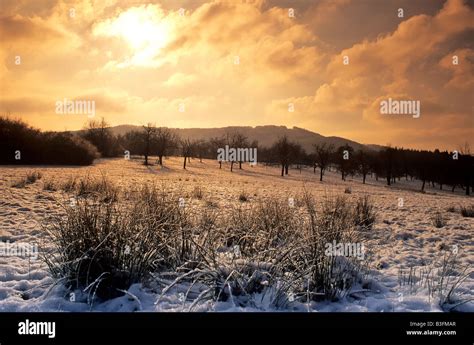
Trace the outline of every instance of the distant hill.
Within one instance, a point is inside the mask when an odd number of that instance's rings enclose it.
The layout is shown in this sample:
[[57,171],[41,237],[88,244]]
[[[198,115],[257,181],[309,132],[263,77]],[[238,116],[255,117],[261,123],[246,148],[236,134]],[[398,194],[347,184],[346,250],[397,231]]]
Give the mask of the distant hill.
[[[250,141],[257,140],[260,146],[270,147],[278,138],[286,135],[292,141],[299,142],[307,152],[312,152],[314,144],[326,143],[331,144],[337,147],[347,144],[351,146],[356,150],[364,148],[366,149],[379,150],[382,146],[374,145],[364,145],[354,141],[340,137],[332,136],[326,137],[314,132],[304,129],[296,127],[290,128],[283,126],[266,125],[253,127],[247,126],[233,126],[218,128],[189,128],[183,129],[175,128],[171,129],[179,136],[185,138],[189,138],[193,140],[202,139],[208,139],[212,137],[219,137],[225,135],[226,133],[239,132],[248,137]],[[122,135],[133,130],[141,130],[141,126],[127,125],[121,125],[110,128],[115,135]]]

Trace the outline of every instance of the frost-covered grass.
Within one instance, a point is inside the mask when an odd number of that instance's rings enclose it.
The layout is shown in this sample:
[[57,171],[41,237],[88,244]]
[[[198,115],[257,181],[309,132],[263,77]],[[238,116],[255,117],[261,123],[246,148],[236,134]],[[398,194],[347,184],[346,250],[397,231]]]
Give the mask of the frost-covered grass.
[[465,217],[474,217],[474,205],[470,205],[472,206],[461,206],[460,211],[462,216]]
[[[229,214],[221,215],[209,211],[192,213],[179,206],[178,198],[154,186],[145,185],[123,203],[114,198],[103,202],[112,187],[104,188],[101,184],[92,189],[99,194],[83,193],[92,184],[79,180],[79,196],[88,195],[87,199],[80,198],[73,206],[66,206],[66,216],[49,219],[47,228],[56,250],[43,256],[52,275],[73,291],[79,289],[89,293],[89,299],[92,303],[96,296],[103,300],[116,297],[135,283],[145,283],[151,278],[159,277],[164,272],[170,277],[170,270],[175,272],[176,281],[164,290],[168,289],[179,281],[206,286],[206,293],[198,294],[195,303],[206,296],[218,301],[225,301],[234,296],[250,296],[279,284],[287,287],[285,291],[298,299],[315,300],[327,299],[334,300],[344,295],[359,276],[360,265],[355,258],[341,258],[327,253],[327,244],[338,243],[359,243],[361,239],[351,217],[357,207],[349,203],[345,198],[324,199],[319,206],[309,192],[305,194],[304,208],[296,208],[276,199],[264,200],[252,205],[234,207]],[[276,306],[282,306],[281,294],[274,302]]]
[[370,230],[374,224],[376,220],[376,213],[375,208],[368,195],[363,196],[357,199],[354,211],[354,219],[355,225],[360,227],[366,230]]
[[446,225],[446,221],[442,213],[438,211],[439,212],[436,212],[432,219],[433,225],[437,228],[442,228]]
[[49,219],[46,229],[55,245],[55,250],[51,253],[45,253],[44,258],[53,276],[58,279],[73,290],[80,289],[89,292],[92,298],[96,295],[104,300],[123,294],[119,291],[127,288],[134,283],[143,281],[152,270],[159,266],[171,266],[177,253],[174,247],[177,229],[183,225],[181,213],[174,202],[169,202],[166,197],[144,188],[137,199],[125,206],[112,202],[116,199],[104,201],[108,194],[108,190],[103,190],[104,195],[92,194],[90,199],[78,199],[72,206],[66,206],[66,216]]
[[36,171],[30,171],[28,172],[27,172],[25,177],[15,181],[11,184],[11,187],[18,188],[23,188],[27,185],[34,184],[37,180],[41,179],[42,175],[40,172]]
[[[428,187],[425,194],[417,193],[418,181],[399,181],[389,188],[369,177],[364,186],[356,176],[341,182],[338,172],[328,171],[323,182],[309,168],[281,177],[277,168],[261,165],[230,171],[228,166],[205,160],[198,164],[192,159],[184,172],[180,158],[167,158],[162,167],[144,167],[139,161],[114,159],[98,160],[93,167],[42,167],[34,169],[43,175],[43,183],[32,183],[19,189],[11,187],[12,182],[32,170],[25,167],[2,167],[0,177],[0,240],[9,248],[20,242],[39,245],[40,254],[50,259],[51,269],[41,260],[0,256],[0,311],[84,311],[88,310],[121,311],[145,310],[150,311],[260,311],[264,310],[333,311],[474,311],[473,245],[472,240],[474,220],[461,214],[462,205],[467,208],[472,202],[469,197]],[[330,256],[323,252],[327,243],[334,240],[365,245],[364,257]],[[433,266],[430,284],[419,284],[412,288],[399,282],[399,274],[414,269],[418,273]],[[432,219],[438,211],[453,205],[455,212],[443,212],[445,225],[438,229]],[[443,272],[441,258],[457,251],[455,265]],[[52,180],[55,188],[43,188]],[[41,224],[51,231],[51,237]]]
[[469,266],[462,267],[457,259],[457,253],[447,252],[440,260],[436,260],[430,265],[419,269],[412,267],[408,270],[401,270],[399,274],[399,284],[403,287],[408,287],[408,293],[413,294],[422,289],[426,291],[429,298],[437,302],[441,308],[451,311],[460,305],[471,302],[472,298],[457,294],[458,289],[469,276]]

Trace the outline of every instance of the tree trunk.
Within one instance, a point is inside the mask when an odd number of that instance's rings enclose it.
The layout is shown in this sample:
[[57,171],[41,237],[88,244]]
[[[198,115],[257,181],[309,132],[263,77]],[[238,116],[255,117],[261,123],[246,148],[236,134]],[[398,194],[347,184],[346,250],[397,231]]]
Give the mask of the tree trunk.
[[239,168],[241,171],[242,167],[242,163],[243,162],[239,161]]
[[287,165],[289,164],[285,165],[285,175],[289,175],[288,174],[289,165]]
[[323,170],[324,172],[323,168],[320,168],[320,181],[323,181]]
[[425,185],[425,180],[423,180],[421,191],[424,191]]
[[186,169],[186,161],[187,157],[185,156],[184,155],[183,169]]
[[222,161],[219,161],[219,169],[223,168],[222,167]]
[[164,161],[162,160],[163,156],[161,154],[159,157],[159,163],[161,167],[163,164],[162,162]]
[[363,174],[363,184],[365,184],[366,180],[366,174]]
[[233,172],[233,166],[234,162],[232,160],[231,163],[231,167],[230,171]]
[[284,175],[284,170],[285,166],[282,162],[281,174],[282,178]]

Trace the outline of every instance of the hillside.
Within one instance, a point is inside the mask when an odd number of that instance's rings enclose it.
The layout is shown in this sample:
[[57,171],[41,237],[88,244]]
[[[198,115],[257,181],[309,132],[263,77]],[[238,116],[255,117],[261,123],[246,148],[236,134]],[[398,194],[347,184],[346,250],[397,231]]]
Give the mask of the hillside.
[[[179,137],[194,139],[206,139],[223,136],[227,133],[240,132],[249,138],[250,141],[257,140],[260,146],[270,147],[279,138],[285,135],[292,141],[300,143],[307,152],[313,151],[313,144],[327,143],[332,144],[336,147],[343,145],[348,144],[357,150],[365,147],[369,147],[351,140],[339,137],[333,136],[326,137],[314,132],[304,129],[296,127],[288,128],[284,126],[267,125],[254,127],[246,126],[233,126],[218,128],[188,128],[184,129],[176,128],[172,129]],[[122,135],[133,130],[140,130],[141,126],[127,125],[118,125],[110,128],[115,135]]]

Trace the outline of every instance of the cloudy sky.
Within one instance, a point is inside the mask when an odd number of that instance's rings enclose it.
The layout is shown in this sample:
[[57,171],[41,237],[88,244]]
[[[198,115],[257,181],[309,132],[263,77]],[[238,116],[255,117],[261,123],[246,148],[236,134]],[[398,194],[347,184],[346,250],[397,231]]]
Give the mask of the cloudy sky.
[[[55,104],[63,99],[96,101],[96,117],[103,117],[112,125],[154,123],[159,126],[178,127],[219,127],[233,125],[281,125],[302,127],[326,135],[336,135],[366,143],[389,144],[405,147],[455,149],[467,141],[474,147],[474,2],[458,0],[327,0],[276,0],[208,1],[192,0],[136,1],[88,0],[68,1],[46,0],[0,0],[0,113],[20,117],[32,125],[49,130],[80,129],[88,119],[87,114],[57,114]],[[387,99],[421,101],[421,116],[380,114],[380,102]]]

